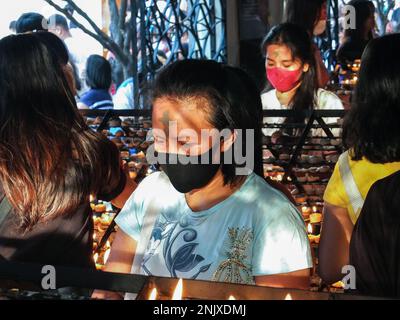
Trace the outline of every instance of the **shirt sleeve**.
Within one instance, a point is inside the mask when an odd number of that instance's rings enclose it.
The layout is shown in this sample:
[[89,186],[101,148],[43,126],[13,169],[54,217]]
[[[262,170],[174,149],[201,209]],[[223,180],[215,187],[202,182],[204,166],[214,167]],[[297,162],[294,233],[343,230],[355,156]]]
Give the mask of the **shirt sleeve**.
[[335,166],[334,171],[329,181],[324,194],[324,201],[328,203],[339,207],[346,208],[349,202],[347,197],[341,177],[338,162]]
[[139,241],[144,216],[143,207],[143,202],[140,195],[140,185],[132,194],[125,204],[118,216],[116,217],[115,221],[119,228],[121,228],[123,232],[130,236],[133,240]]
[[324,104],[324,108],[322,109],[329,110],[340,110],[344,109],[343,104],[339,97],[332,92],[328,91],[325,91],[323,95]]
[[[321,110],[343,110],[344,107],[342,102],[338,96],[332,92],[323,89],[319,89],[318,94],[318,108]],[[341,118],[333,117],[331,118],[322,118],[326,124],[337,124],[339,119]],[[341,135],[342,128],[332,128],[331,131],[336,137],[342,136]],[[322,129],[318,129],[313,133],[318,136],[322,135],[323,136],[325,135]]]
[[260,221],[257,224],[261,226],[255,234],[253,253],[253,276],[260,276],[287,273],[314,267],[313,265],[310,246],[304,223],[299,213],[288,201],[283,204],[274,206],[276,211],[273,215],[272,221]]

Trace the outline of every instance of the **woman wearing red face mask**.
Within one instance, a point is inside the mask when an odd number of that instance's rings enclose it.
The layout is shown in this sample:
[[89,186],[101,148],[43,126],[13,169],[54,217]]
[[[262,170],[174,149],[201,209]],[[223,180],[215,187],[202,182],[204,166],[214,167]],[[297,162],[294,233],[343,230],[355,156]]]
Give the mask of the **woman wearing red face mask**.
[[[289,23],[284,23],[273,28],[265,38],[262,45],[262,49],[265,55],[266,59],[265,65],[267,78],[274,89],[261,95],[264,109],[292,109],[296,110],[319,109],[344,109],[341,100],[333,93],[323,89],[318,88],[316,73],[316,64],[314,54],[310,37],[306,31],[299,26]],[[282,123],[291,121],[291,119],[279,118],[280,119],[273,118],[274,123]],[[276,129],[263,129],[265,135],[272,135]],[[326,119],[328,123],[337,119]],[[270,122],[267,118],[263,122]],[[299,119],[292,119],[297,122]]]
[[[302,27],[306,30],[311,37],[323,35],[326,31],[327,19],[327,0],[287,0],[285,12],[285,22],[292,23]],[[324,88],[327,84],[329,80],[329,74],[323,62],[320,50],[317,46],[313,44],[313,51],[316,61],[316,75],[318,82],[318,87]]]

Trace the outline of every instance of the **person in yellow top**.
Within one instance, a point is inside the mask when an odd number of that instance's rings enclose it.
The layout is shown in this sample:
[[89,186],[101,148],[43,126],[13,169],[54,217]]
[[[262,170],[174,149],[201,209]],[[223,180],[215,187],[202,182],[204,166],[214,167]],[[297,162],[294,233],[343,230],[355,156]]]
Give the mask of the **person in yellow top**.
[[[362,160],[354,161],[348,152],[345,153],[346,159],[349,163],[350,169],[362,198],[365,199],[371,187],[375,182],[384,178],[400,170],[400,162],[386,163],[373,163],[364,157]],[[350,202],[350,198],[346,191],[343,179],[342,180],[339,164],[335,168],[332,177],[331,177],[324,195],[324,202],[341,208],[345,208],[353,225],[355,224],[358,218],[359,212],[355,212]]]
[[343,126],[343,141],[348,151],[341,155],[324,195],[324,221],[321,234],[319,253],[319,274],[326,284],[331,284],[340,280],[346,275],[342,273],[342,268],[349,263],[349,246],[353,229],[370,188],[375,182],[388,176],[400,170],[400,128],[399,124],[400,114],[400,60],[395,56],[396,49],[400,50],[400,35],[396,34],[375,39],[370,42],[363,54],[358,84],[354,94],[352,107],[345,119]]

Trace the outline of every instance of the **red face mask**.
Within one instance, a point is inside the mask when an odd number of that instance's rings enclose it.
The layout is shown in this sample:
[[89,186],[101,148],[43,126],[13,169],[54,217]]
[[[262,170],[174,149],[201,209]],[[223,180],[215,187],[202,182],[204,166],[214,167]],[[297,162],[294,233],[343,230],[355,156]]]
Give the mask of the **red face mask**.
[[275,67],[273,68],[267,68],[267,78],[274,88],[280,92],[286,92],[291,90],[295,88],[299,83],[302,72],[301,68],[297,70],[291,71],[280,68]]

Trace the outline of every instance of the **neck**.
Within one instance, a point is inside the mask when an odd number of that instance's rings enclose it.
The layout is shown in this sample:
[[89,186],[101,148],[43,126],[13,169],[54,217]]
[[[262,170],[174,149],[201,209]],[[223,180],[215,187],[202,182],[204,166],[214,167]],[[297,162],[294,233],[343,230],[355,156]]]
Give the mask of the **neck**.
[[222,172],[223,171],[219,170],[212,180],[204,187],[200,189],[192,190],[191,192],[184,194],[188,205],[193,212],[207,210],[221,202],[226,199],[230,196],[237,190],[241,187],[245,180],[245,179],[232,188],[230,184],[224,186],[224,181]]
[[276,91],[277,98],[281,105],[285,106],[289,106],[293,99],[297,91],[301,84],[301,81],[296,87],[289,91],[285,92],[281,92],[277,90]]

